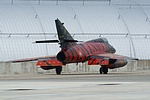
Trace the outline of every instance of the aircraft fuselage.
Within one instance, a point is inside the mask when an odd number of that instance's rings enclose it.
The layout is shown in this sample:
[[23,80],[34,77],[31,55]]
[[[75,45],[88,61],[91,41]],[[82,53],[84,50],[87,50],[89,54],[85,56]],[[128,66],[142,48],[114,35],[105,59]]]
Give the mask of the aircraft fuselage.
[[115,53],[117,51],[107,42],[109,41],[103,42],[105,41],[100,41],[106,38],[99,38],[94,40],[89,41],[79,44],[74,45],[69,48],[61,50],[57,55],[57,59],[64,64],[70,63],[74,63],[83,62],[87,61],[89,56],[95,54],[111,53]]

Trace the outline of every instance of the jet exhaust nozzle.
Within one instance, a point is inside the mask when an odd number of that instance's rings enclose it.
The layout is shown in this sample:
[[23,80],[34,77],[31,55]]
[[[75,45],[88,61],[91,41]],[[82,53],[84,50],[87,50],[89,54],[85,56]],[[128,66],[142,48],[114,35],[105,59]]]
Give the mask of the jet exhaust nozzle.
[[57,59],[61,62],[65,61],[66,57],[64,52],[60,51],[62,52],[59,52],[57,55]]

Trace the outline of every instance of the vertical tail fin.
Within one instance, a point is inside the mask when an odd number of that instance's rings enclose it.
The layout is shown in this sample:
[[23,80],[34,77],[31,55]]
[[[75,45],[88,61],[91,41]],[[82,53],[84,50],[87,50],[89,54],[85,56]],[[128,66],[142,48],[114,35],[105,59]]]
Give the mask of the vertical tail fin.
[[[63,49],[67,49],[69,47],[73,45],[76,45],[76,43],[73,38],[69,33],[65,27],[62,25],[65,23],[60,23],[62,22],[58,19],[55,20],[57,32],[60,43],[60,47]],[[68,42],[71,41],[72,41],[72,42]],[[74,41],[75,42],[73,42],[73,41]]]

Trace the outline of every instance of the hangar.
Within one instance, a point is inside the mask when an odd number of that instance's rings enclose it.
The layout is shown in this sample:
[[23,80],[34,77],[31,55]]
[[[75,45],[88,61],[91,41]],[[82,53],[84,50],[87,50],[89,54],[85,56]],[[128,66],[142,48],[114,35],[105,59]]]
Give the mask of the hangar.
[[[24,68],[18,71],[18,67],[13,67],[17,65],[3,63],[3,62],[16,59],[35,57],[42,56],[51,55],[55,55],[60,49],[58,44],[33,44],[32,42],[37,41],[35,40],[52,39],[57,38],[55,25],[54,21],[57,17],[63,22],[65,26],[69,31],[75,39],[85,41],[90,39],[94,39],[98,37],[106,37],[112,46],[113,45],[116,49],[118,54],[124,55],[132,57],[136,57],[142,60],[135,64],[139,66],[132,69],[141,69],[145,68],[149,70],[150,66],[149,58],[150,60],[150,18],[150,1],[148,0],[87,0],[2,0],[0,3],[0,50],[1,52],[0,57],[1,65],[0,67],[4,70],[0,73],[10,73],[6,70],[12,66],[15,73],[24,72]],[[75,68],[73,67],[74,71],[78,70],[89,71],[93,71],[94,69],[87,68],[86,64],[82,64]],[[25,66],[33,66],[33,64],[23,64],[18,65]],[[35,72],[33,71],[29,71],[33,68],[27,68],[28,72]],[[8,67],[7,69],[3,68],[4,66]],[[127,66],[125,70],[129,69]],[[69,70],[67,68],[63,70]]]

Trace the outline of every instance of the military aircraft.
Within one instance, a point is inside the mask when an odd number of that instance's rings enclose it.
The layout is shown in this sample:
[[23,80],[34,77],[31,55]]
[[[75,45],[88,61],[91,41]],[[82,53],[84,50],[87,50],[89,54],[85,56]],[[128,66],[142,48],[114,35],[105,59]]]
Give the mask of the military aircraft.
[[47,40],[35,41],[35,43],[59,43],[61,49],[56,56],[51,56],[32,58],[24,59],[12,61],[13,63],[20,62],[33,61],[38,60],[37,64],[36,65],[41,67],[41,68],[45,70],[56,69],[56,74],[61,74],[62,70],[62,66],[71,63],[78,63],[83,62],[81,63],[88,62],[88,65],[99,65],[101,66],[99,70],[100,74],[106,74],[108,73],[108,69],[112,69],[121,67],[125,66],[128,62],[128,60],[139,60],[136,58],[134,58],[120,55],[114,54],[116,51],[114,47],[110,45],[107,39],[105,38],[100,38],[91,40],[77,44],[78,40],[74,40],[73,37],[72,37],[64,26],[64,23],[60,23],[62,22],[58,19],[55,20],[58,37],[59,40]]

